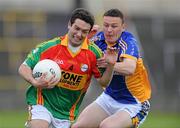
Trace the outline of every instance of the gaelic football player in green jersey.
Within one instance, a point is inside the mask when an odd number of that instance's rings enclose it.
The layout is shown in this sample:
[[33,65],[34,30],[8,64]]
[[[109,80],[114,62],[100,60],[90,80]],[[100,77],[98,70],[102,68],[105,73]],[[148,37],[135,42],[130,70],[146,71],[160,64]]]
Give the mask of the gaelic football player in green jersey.
[[[94,76],[98,80],[101,85],[107,85],[111,79],[112,74],[114,65],[117,59],[117,50],[115,49],[109,48],[103,57],[102,51],[93,43],[89,42],[87,36],[94,24],[94,18],[86,9],[78,8],[72,12],[72,14],[68,24],[68,32],[65,36],[58,37],[40,44],[34,49],[30,52],[24,62],[20,65],[19,70],[19,74],[30,84],[27,90],[26,95],[26,101],[29,107],[29,119],[26,124],[26,127],[31,128],[47,128],[51,127],[56,128],[69,128],[72,122],[74,122],[78,114],[80,105],[85,95],[90,83],[91,77]],[[58,64],[62,71],[61,79],[57,80],[53,77],[49,80],[45,80],[46,73],[41,76],[38,80],[32,77],[32,72],[33,68],[39,61],[45,59],[50,59],[54,61]],[[107,68],[103,74],[98,70],[96,59],[104,57],[104,63],[107,63]],[[53,88],[52,85],[56,85]]]

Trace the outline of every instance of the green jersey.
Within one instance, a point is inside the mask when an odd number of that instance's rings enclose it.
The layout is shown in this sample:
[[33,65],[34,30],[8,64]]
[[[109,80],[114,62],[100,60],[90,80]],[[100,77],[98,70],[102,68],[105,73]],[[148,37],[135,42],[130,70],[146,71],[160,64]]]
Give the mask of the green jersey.
[[25,61],[30,68],[33,69],[37,62],[44,59],[50,59],[56,62],[60,67],[62,72],[61,78],[59,82],[55,87],[51,89],[47,89],[37,88],[31,85],[28,89],[26,95],[26,101],[28,105],[34,105],[39,104],[45,106],[52,114],[56,118],[60,119],[64,119],[74,121],[78,114],[80,105],[84,97],[89,86],[92,75],[96,78],[102,77],[99,70],[96,65],[96,59],[102,57],[102,52],[94,43],[90,43],[87,38],[83,43],[80,50],[76,54],[70,51],[67,46],[67,34],[66,36],[57,38],[43,43],[39,45],[34,49],[30,52]]

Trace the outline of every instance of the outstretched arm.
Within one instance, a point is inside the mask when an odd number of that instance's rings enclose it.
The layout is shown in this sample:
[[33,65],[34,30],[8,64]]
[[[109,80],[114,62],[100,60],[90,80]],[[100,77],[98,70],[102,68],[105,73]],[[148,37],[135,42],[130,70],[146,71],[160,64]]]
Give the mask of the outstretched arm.
[[119,49],[114,48],[110,47],[111,48],[108,48],[103,58],[101,58],[101,65],[106,65],[106,69],[102,77],[98,80],[102,87],[106,87],[109,83],[111,80],[113,75],[114,67],[115,63],[116,63],[119,50]]

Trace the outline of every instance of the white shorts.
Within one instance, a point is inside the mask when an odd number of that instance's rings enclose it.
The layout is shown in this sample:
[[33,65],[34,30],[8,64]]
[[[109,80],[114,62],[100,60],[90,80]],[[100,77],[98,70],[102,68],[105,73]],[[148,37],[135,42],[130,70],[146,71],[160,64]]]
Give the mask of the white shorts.
[[103,92],[95,101],[99,106],[103,108],[103,109],[108,115],[112,115],[116,113],[117,112],[122,111],[126,111],[130,116],[132,120],[134,125],[136,126],[134,127],[138,127],[141,124],[143,123],[147,116],[150,108],[150,105],[148,101],[142,102],[144,103],[132,104],[125,104],[117,102],[117,101],[110,96],[106,94]]
[[29,108],[30,120],[35,119],[41,119],[46,121],[51,125],[48,127],[53,128],[70,128],[71,122],[69,120],[65,120],[54,118],[52,115],[44,106],[40,105],[31,105],[33,106],[29,106]]

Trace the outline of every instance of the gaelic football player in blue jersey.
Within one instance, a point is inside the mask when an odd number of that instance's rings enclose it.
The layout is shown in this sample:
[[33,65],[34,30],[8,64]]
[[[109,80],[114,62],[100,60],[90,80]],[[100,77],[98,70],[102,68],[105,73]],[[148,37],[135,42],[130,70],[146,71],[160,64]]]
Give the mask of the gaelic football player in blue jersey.
[[[143,60],[139,50],[137,41],[133,35],[133,34],[129,32],[124,29],[124,18],[123,14],[120,10],[116,9],[111,9],[104,13],[103,18],[103,31],[98,33],[93,37],[94,43],[98,45],[98,46],[102,51],[106,51],[109,46],[119,49],[118,57],[117,61],[114,66],[114,72],[112,80],[109,85],[105,88],[104,92],[91,104],[84,109],[78,118],[76,123],[71,128],[129,128],[131,127],[136,128],[143,123],[147,116],[150,108],[149,100],[151,96],[151,88],[146,69],[143,63]],[[99,59],[98,63],[99,67],[105,67],[107,68],[106,64],[103,59]]]

